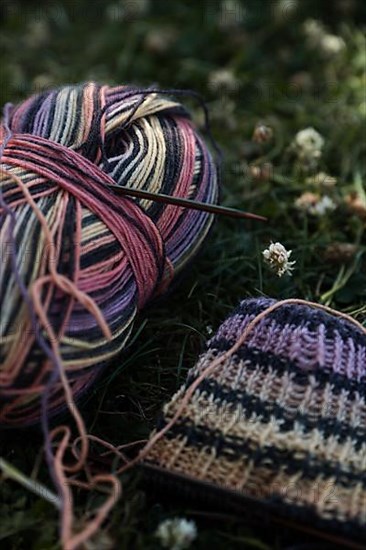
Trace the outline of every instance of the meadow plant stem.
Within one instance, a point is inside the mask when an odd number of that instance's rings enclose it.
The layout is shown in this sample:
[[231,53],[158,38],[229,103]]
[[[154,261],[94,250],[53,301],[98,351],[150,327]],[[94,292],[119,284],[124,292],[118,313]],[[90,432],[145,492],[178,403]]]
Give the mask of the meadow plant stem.
[[53,493],[49,489],[39,482],[31,479],[26,476],[19,470],[11,464],[6,461],[0,457],[0,469],[3,473],[4,479],[9,478],[18,483],[38,496],[49,502],[59,510],[61,506],[61,502],[58,496]]

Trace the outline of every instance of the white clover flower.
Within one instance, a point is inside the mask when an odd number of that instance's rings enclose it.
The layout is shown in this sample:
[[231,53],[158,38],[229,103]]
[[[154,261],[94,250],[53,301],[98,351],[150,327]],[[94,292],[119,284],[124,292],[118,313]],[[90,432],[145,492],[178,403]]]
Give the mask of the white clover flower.
[[160,523],[155,533],[155,535],[159,540],[162,546],[171,550],[182,550],[189,547],[193,541],[197,536],[197,529],[194,521],[183,518],[175,518],[173,519],[167,519]]
[[296,199],[295,204],[296,208],[303,211],[315,216],[321,217],[332,211],[336,210],[336,203],[327,195],[321,196],[317,194],[309,192],[306,192]]
[[343,39],[339,36],[330,34],[325,34],[322,38],[320,42],[320,47],[323,53],[328,56],[333,56],[337,55],[345,49],[346,45]]
[[269,248],[264,250],[262,253],[265,261],[273,271],[275,271],[278,276],[281,277],[285,274],[292,275],[293,267],[296,261],[289,261],[292,252],[291,250],[287,251],[285,247],[279,242],[273,243],[272,241]]
[[213,92],[223,91],[229,93],[236,91],[239,83],[232,70],[223,68],[213,71],[209,74],[208,81],[208,85],[209,89]]
[[306,36],[310,45],[314,46],[318,45],[325,33],[324,27],[320,21],[313,19],[307,19],[303,25],[303,29]]
[[310,212],[311,210],[314,206],[319,200],[319,195],[311,192],[305,192],[299,196],[295,201],[295,207],[299,210],[306,212]]
[[309,47],[313,49],[318,49],[323,54],[328,57],[335,56],[345,49],[346,45],[343,38],[333,34],[327,33],[325,27],[317,20],[310,19],[305,21],[303,27]]
[[312,214],[320,217],[325,215],[329,212],[333,211],[337,208],[335,203],[329,196],[325,195],[314,205],[310,212]]
[[314,128],[310,127],[298,132],[295,137],[291,146],[292,150],[294,150],[300,163],[306,168],[315,168],[318,161],[321,157],[324,144],[324,139]]
[[298,132],[295,137],[295,144],[298,149],[304,152],[311,154],[317,153],[315,154],[321,155],[321,151],[324,145],[324,139],[314,128],[310,127]]

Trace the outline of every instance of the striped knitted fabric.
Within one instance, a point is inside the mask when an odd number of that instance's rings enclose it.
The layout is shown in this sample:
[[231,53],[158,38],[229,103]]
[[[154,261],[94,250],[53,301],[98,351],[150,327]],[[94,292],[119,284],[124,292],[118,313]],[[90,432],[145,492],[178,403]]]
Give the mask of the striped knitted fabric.
[[[180,479],[185,486],[191,481],[205,486],[204,490],[219,489],[235,498],[258,502],[282,515],[327,529],[334,527],[353,535],[366,534],[366,337],[362,330],[347,321],[308,306],[289,304],[272,311],[255,326],[240,349],[201,382],[177,421],[151,449],[144,465],[146,471]],[[161,430],[176,412],[186,390],[203,370],[235,343],[249,322],[275,301],[266,299],[250,299],[242,302],[208,343],[206,351],[189,374],[186,382],[166,406],[156,429]]]

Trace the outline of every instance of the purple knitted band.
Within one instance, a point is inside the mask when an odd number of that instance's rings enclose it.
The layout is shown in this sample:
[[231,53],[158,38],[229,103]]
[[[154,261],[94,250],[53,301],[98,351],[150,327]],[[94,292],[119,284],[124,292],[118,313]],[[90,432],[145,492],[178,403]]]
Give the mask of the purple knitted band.
[[[275,506],[276,512],[327,529],[331,527],[356,534],[366,534],[366,335],[350,322],[309,306],[286,304],[271,312],[256,324],[243,345],[200,383],[177,421],[150,450],[145,466],[168,476],[184,480],[183,485],[189,483],[223,491],[230,496],[252,499],[267,506]],[[176,412],[188,387],[214,360],[232,347],[250,321],[276,301],[265,299],[244,300],[221,326],[188,376],[187,381],[165,407],[156,430],[163,428]]]

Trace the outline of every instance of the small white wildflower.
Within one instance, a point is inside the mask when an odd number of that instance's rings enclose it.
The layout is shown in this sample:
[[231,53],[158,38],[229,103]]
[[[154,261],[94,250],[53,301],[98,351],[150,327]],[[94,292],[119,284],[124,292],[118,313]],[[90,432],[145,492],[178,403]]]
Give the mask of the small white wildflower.
[[303,29],[308,41],[309,45],[313,46],[317,46],[322,38],[325,34],[325,30],[323,25],[319,20],[311,19],[307,19],[303,25]]
[[306,167],[310,168],[314,168],[321,157],[324,144],[324,138],[313,128],[309,127],[298,132],[296,135],[292,144],[292,149],[295,151],[299,161]]
[[314,128],[310,127],[298,132],[295,137],[295,145],[302,151],[319,154],[320,157],[321,151],[324,145],[324,139]]
[[278,276],[281,277],[286,273],[292,276],[293,267],[296,261],[289,261],[292,252],[291,250],[287,251],[285,247],[279,242],[275,243],[271,242],[270,246],[262,252],[264,259],[271,269],[275,271]]
[[325,215],[329,212],[333,211],[337,208],[335,203],[329,196],[325,195],[317,202],[311,210],[310,213],[312,214],[320,217]]
[[217,92],[221,91],[229,93],[235,92],[238,87],[238,80],[235,76],[232,70],[228,69],[218,69],[210,73],[208,79],[208,85],[209,89],[213,92]]
[[213,327],[211,325],[207,325],[206,328],[206,332],[208,336],[211,336],[213,333]]
[[184,518],[176,518],[172,519],[168,519],[160,523],[156,531],[155,535],[159,540],[162,546],[171,550],[182,550],[189,547],[193,541],[197,536],[197,529],[194,521],[188,520]]
[[309,192],[306,192],[296,199],[295,204],[296,208],[303,211],[315,216],[321,217],[332,211],[336,210],[336,203],[327,195],[321,196],[317,194]]
[[345,49],[346,45],[343,38],[333,34],[327,33],[325,27],[317,20],[310,19],[310,20],[305,21],[303,27],[309,47],[313,49],[318,49],[323,54],[328,57],[337,55]]
[[337,55],[344,50],[346,46],[344,40],[340,37],[336,35],[331,34],[327,34],[322,37],[320,43],[320,47],[323,53],[327,56],[333,56]]

